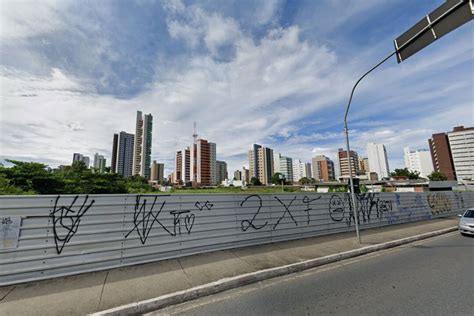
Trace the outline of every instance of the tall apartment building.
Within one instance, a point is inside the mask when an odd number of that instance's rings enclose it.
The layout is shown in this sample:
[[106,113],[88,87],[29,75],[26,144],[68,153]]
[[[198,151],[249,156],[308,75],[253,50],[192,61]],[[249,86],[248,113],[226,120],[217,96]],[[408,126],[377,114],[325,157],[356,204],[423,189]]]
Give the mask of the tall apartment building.
[[429,150],[423,149],[413,151],[408,147],[404,147],[404,155],[405,167],[412,172],[417,171],[421,177],[426,178],[434,171],[431,155]]
[[[339,147],[338,152],[338,159],[339,163],[340,175],[342,177],[349,177],[349,166],[348,162],[349,160],[351,165],[353,176],[355,176],[359,170],[358,165],[358,156],[357,152],[351,150],[350,153],[350,157],[348,160],[347,155],[347,151]],[[315,176],[313,172],[313,177]]]
[[195,185],[215,185],[217,180],[216,169],[216,144],[203,139],[199,139],[193,146],[194,150],[191,151],[191,179]]
[[448,138],[456,177],[459,180],[474,180],[474,127],[464,128],[464,126],[458,126],[454,127],[453,131],[447,133]]
[[274,154],[274,162],[273,160],[274,168],[273,173],[277,173],[278,172],[282,174],[285,178],[287,182],[288,181],[292,182],[293,180],[293,162],[292,158],[287,157],[283,156],[279,153],[278,154]]
[[134,142],[134,135],[122,131],[118,134],[114,134],[114,139],[112,155],[115,159],[116,163],[112,163],[112,172],[117,173],[125,177],[129,177],[133,175],[133,164]]
[[369,165],[369,172],[374,172],[378,175],[378,180],[385,178],[389,178],[389,167],[387,155],[386,148],[383,144],[369,143],[367,146],[367,153]]
[[191,151],[189,147],[188,147],[183,150],[179,151],[176,152],[175,159],[175,178],[176,182],[180,182],[183,184],[185,184],[191,181]]
[[104,156],[97,153],[94,156],[94,160],[93,165],[95,169],[96,170],[101,173],[104,172],[106,164],[106,160]]
[[369,163],[368,158],[363,157],[359,157],[359,172],[363,172],[364,173],[369,172]]
[[312,174],[314,179],[318,181],[331,181],[335,180],[335,173],[334,164],[332,160],[324,155],[319,155],[312,158]]
[[309,178],[313,177],[311,175],[311,164],[309,163],[305,163],[300,159],[295,159],[297,160],[293,160],[293,182],[296,183],[301,179],[305,177]]
[[111,172],[113,173],[117,173],[117,157],[118,139],[118,134],[114,134],[113,137],[113,141],[111,159]]
[[224,180],[228,179],[227,163],[224,161],[218,161],[217,159],[216,164],[216,180],[217,184],[221,184]]
[[271,179],[274,171],[273,156],[273,150],[262,146],[257,144],[254,144],[252,149],[248,152],[249,166],[249,174],[250,178],[255,177],[259,179],[261,183],[265,185],[271,183]]
[[236,180],[242,180],[242,172],[240,170],[236,170],[234,171],[234,175],[233,179]]
[[89,168],[90,160],[90,158],[79,153],[74,153],[73,156],[73,162],[78,161],[83,161],[87,168]]
[[304,164],[305,174],[307,178],[313,178],[312,169],[312,164],[308,162]]
[[443,174],[447,177],[448,180],[456,180],[454,165],[452,158],[451,151],[449,144],[448,136],[444,133],[439,133],[435,134],[432,134],[432,136],[428,141],[432,158],[434,170]]
[[133,162],[133,175],[139,175],[146,178],[146,179],[150,179],[151,151],[152,143],[152,132],[153,118],[151,114],[143,115],[141,111],[137,111],[136,125],[135,142]]
[[250,177],[250,170],[245,168],[244,166],[242,169],[242,179],[245,183],[249,183],[251,178]]
[[154,160],[151,166],[150,179],[151,181],[155,181],[159,183],[162,183],[164,179],[164,164],[162,163],[158,163],[155,161]]

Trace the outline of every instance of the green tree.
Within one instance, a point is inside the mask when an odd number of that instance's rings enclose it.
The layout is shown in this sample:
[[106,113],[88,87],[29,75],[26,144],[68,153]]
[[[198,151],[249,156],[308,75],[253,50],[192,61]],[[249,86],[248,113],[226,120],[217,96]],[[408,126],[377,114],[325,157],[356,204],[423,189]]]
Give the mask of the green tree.
[[250,184],[254,186],[258,186],[262,185],[261,181],[256,177],[252,177],[250,181]]
[[271,179],[272,184],[280,184],[283,182],[281,181],[286,182],[286,180],[283,174],[279,172],[275,172],[277,173],[274,173]]
[[21,191],[26,192],[42,194],[57,194],[62,192],[64,188],[64,182],[59,178],[52,171],[48,170],[46,165],[34,162],[25,162],[14,160],[5,160],[14,165],[9,168],[1,167],[0,171],[7,180],[9,186],[13,186],[20,189]]
[[299,182],[300,185],[306,185],[311,184],[311,179],[307,178],[308,177],[304,177],[300,179]]
[[433,171],[429,176],[428,174],[428,179],[431,181],[445,181],[447,180],[447,176],[446,176],[442,173],[437,171]]
[[407,169],[409,168],[404,168],[402,169],[395,169],[394,172],[393,172],[389,174],[393,177],[397,176],[406,177],[409,179],[419,179],[419,172],[417,171],[411,171]]
[[152,187],[144,177],[139,176],[135,175],[126,179],[126,185],[128,193],[147,193],[156,191],[156,189]]

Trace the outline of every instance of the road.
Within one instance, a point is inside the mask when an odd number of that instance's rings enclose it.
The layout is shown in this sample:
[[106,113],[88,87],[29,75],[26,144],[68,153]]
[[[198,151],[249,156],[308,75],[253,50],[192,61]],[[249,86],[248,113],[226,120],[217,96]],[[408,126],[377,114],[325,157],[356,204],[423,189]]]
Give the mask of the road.
[[150,314],[155,315],[318,315],[324,314],[343,315],[474,315],[474,238],[461,236],[456,232],[396,248],[279,278],[269,280],[167,308]]

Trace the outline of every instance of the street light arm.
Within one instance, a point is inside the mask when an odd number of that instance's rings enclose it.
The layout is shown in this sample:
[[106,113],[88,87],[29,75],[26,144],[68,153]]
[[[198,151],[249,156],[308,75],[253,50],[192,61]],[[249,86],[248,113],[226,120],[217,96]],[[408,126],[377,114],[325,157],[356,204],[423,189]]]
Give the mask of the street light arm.
[[355,90],[358,85],[362,80],[364,78],[370,73],[381,65],[398,52],[396,51],[395,51],[386,57],[376,65],[369,70],[363,75],[359,78],[353,87],[350,96],[346,109],[344,117],[344,121],[345,129],[347,129],[347,118],[349,110],[353,96]]

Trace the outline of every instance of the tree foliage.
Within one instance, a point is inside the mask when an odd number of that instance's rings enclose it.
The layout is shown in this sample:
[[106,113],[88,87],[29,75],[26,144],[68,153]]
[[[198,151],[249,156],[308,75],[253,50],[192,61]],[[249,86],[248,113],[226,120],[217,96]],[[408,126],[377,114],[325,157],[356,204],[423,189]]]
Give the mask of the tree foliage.
[[440,172],[434,171],[429,175],[428,174],[428,179],[431,181],[445,181],[447,180],[447,176]]
[[130,193],[146,193],[155,191],[157,190],[150,186],[145,178],[136,176],[126,179],[118,174],[93,172],[81,161],[76,161],[70,166],[66,166],[56,169],[50,169],[44,164],[33,162],[25,162],[14,160],[6,160],[14,166],[7,168],[0,164],[0,194],[9,194],[13,195],[24,194],[107,194]]
[[409,179],[419,179],[419,172],[417,171],[411,171],[407,168],[402,168],[404,169],[395,169],[390,175],[393,177],[397,176],[406,177]]
[[250,180],[250,184],[254,186],[258,186],[262,185],[261,181],[256,177],[252,177]]

